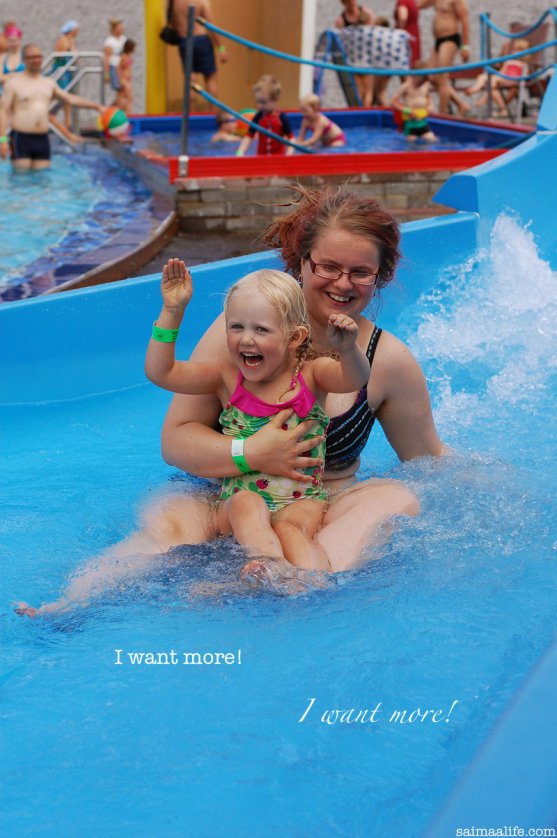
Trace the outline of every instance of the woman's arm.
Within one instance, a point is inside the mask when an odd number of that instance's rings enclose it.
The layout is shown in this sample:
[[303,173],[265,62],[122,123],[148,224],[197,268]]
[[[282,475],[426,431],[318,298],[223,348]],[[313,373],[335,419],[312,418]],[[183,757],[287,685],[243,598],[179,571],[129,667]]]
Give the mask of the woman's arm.
[[368,387],[368,399],[371,409],[375,412],[389,442],[401,460],[407,460],[421,456],[439,456],[449,452],[448,447],[443,444],[438,435],[434,423],[426,380],[418,363],[408,348],[391,334],[383,332],[379,341]]
[[349,393],[357,391],[365,385],[369,378],[369,363],[365,353],[357,343],[359,329],[356,323],[352,318],[342,315],[330,315],[326,333],[328,342],[338,352],[339,362],[329,358],[317,358],[312,363],[312,370],[315,382],[324,393]]

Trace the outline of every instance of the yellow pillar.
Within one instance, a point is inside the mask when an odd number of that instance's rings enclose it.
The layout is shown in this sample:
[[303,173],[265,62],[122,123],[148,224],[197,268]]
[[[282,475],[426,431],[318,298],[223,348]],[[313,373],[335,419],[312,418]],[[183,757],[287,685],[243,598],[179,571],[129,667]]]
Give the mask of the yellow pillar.
[[144,0],[145,52],[145,91],[146,113],[151,114],[166,113],[166,80],[165,43],[160,39],[159,34],[165,22],[165,13],[166,5],[165,0]]

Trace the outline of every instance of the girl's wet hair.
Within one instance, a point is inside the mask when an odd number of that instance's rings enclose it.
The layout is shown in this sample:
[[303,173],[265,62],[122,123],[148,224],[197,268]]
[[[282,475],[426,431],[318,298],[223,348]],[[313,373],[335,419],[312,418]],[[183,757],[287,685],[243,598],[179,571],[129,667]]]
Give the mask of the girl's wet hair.
[[298,282],[291,276],[281,271],[272,269],[261,269],[245,276],[232,286],[227,292],[224,303],[224,312],[226,321],[228,322],[230,300],[237,289],[251,285],[261,292],[278,313],[281,319],[281,325],[285,335],[289,338],[301,327],[305,328],[310,335],[310,323],[305,298]]
[[400,232],[398,224],[391,214],[372,198],[357,194],[344,188],[335,189],[330,187],[318,190],[294,186],[295,196],[289,205],[292,210],[269,225],[262,237],[265,244],[280,251],[286,270],[297,278],[301,272],[301,261],[309,256],[318,238],[330,230],[340,229],[369,240],[379,248],[380,263],[377,288],[385,287],[393,278],[400,256]]

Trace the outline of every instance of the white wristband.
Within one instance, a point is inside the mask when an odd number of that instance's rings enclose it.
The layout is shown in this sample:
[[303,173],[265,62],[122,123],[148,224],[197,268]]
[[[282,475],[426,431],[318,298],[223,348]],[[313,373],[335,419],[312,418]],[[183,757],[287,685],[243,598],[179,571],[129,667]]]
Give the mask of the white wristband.
[[235,464],[242,473],[249,473],[251,470],[244,456],[244,444],[245,440],[242,438],[235,438],[232,440],[231,451],[231,455]]

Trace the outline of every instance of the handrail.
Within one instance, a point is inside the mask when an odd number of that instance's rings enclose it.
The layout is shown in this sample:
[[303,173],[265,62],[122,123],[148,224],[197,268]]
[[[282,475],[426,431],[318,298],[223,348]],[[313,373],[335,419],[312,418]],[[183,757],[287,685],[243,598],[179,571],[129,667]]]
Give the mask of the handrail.
[[[250,48],[294,63],[305,64],[315,67],[338,72],[338,66],[332,63],[319,61],[312,59],[305,59],[260,45],[225,30],[198,17],[197,22],[220,35]],[[432,75],[464,72],[475,69],[482,69],[501,62],[500,56],[476,62],[463,63],[457,66],[452,65],[448,67],[432,67],[421,69],[404,69],[404,76],[417,75]],[[386,68],[376,68],[356,67],[349,65],[343,65],[342,71],[362,75],[391,76],[399,72],[396,67]],[[522,51],[508,57],[515,57],[540,51],[550,46],[557,46],[557,38],[542,44],[531,47],[526,51]]]
[[506,32],[499,27],[492,23],[490,17],[485,13],[480,13],[480,24],[484,23],[489,28],[498,34],[506,38],[513,39],[525,38],[539,27],[545,20],[548,16],[552,17],[555,23],[557,23],[557,10],[553,8],[546,10],[536,22],[521,32],[515,33]]
[[[104,104],[105,99],[104,90],[104,56],[102,52],[96,51],[80,51],[76,52],[58,51],[54,51],[47,56],[42,65],[42,72],[57,82],[68,72],[72,73],[72,77],[65,89],[69,91],[73,90],[84,76],[91,74],[100,75],[100,103]],[[64,64],[48,73],[49,68],[57,58],[62,58],[67,59]],[[88,60],[94,59],[97,64],[91,65],[80,66],[83,59]]]
[[[543,25],[545,20],[550,17],[553,21],[555,31],[557,35],[557,9],[553,8],[547,10],[532,24],[519,32],[508,32],[502,29],[492,22],[489,12],[479,14],[480,30],[480,54],[482,59],[486,59],[498,64],[510,59],[524,57],[556,45],[557,40],[548,41],[531,47],[521,53],[510,53],[506,55],[492,56],[491,45],[491,33],[493,32],[511,41],[525,38]],[[541,78],[550,72],[555,63],[548,61],[545,66],[539,68],[528,74],[510,77],[491,65],[485,68],[488,75],[487,91],[488,95],[488,115],[491,116],[493,104],[492,91],[492,77],[498,77],[507,80],[511,78],[513,82],[525,84]],[[519,93],[517,105],[517,121],[521,121],[518,112],[521,107],[522,93]]]

